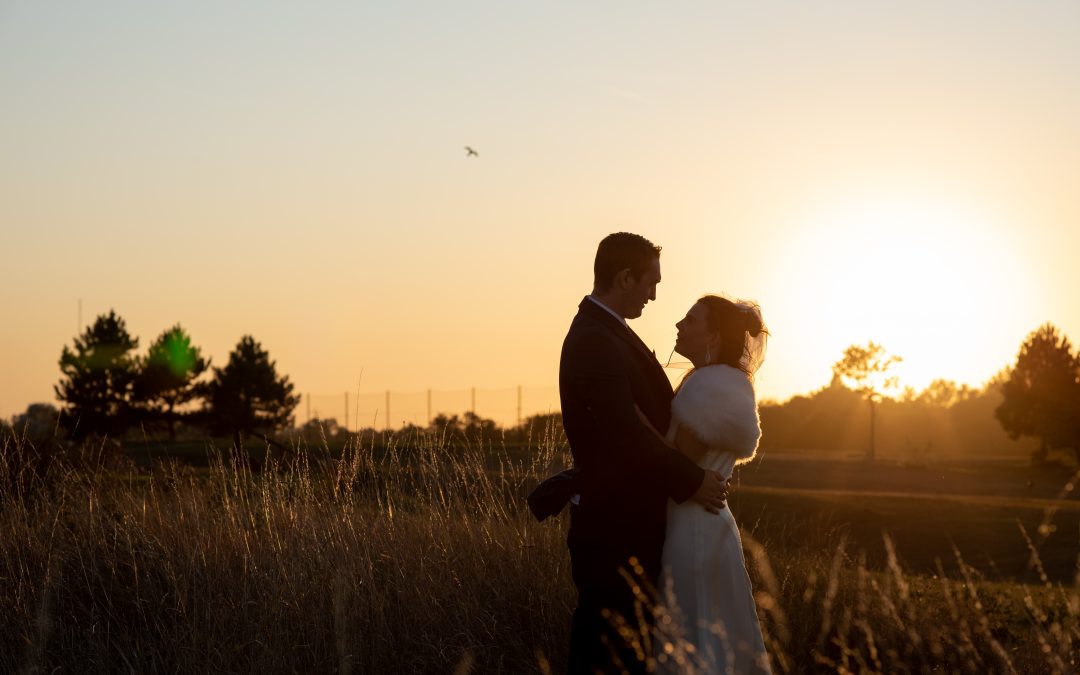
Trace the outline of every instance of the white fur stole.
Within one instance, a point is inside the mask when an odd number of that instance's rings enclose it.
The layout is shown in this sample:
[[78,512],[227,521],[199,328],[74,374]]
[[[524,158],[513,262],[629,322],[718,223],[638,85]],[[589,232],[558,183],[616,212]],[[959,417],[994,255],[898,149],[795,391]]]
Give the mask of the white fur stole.
[[760,424],[753,386],[745,374],[736,368],[724,365],[714,365],[700,368],[691,373],[682,384],[672,403],[673,421],[688,428],[695,436],[711,449],[734,452],[739,464],[747,462],[753,458],[761,436]]

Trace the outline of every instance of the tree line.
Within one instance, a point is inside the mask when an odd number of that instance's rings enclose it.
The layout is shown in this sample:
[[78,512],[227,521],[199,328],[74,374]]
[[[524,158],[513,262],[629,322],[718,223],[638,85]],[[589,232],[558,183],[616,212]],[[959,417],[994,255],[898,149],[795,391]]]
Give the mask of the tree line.
[[[34,403],[8,423],[0,419],[0,432],[7,428],[8,436],[29,440],[43,460],[51,446],[85,446],[110,441],[113,445],[127,437],[177,437],[178,428],[201,437],[228,437],[240,448],[245,438],[255,438],[286,451],[291,441],[343,443],[349,434],[334,418],[315,418],[294,429],[294,412],[301,399],[287,375],[279,374],[267,351],[250,335],[242,336],[222,368],[214,367],[179,323],[161,333],[142,355],[138,353],[139,339],[130,334],[122,318],[111,310],[98,318],[62,350],[59,361],[61,377],[54,390],[61,409],[47,403]],[[380,444],[393,434],[426,433],[449,443],[476,443],[497,438],[512,443],[526,443],[532,435],[549,434],[555,439],[562,438],[561,415],[533,415],[516,428],[501,429],[495,421],[468,411],[462,415],[439,414],[425,427],[410,425],[395,432],[367,428],[358,432]]]
[[979,389],[941,379],[933,381],[921,393],[909,387],[901,389],[891,369],[902,360],[874,342],[848,347],[833,367],[833,380],[822,389],[778,403],[760,405],[764,447],[861,452],[872,461],[877,450],[917,460],[948,453],[988,456],[1001,456],[1029,452],[1033,463],[1045,463],[1054,451],[1065,453],[1080,465],[1080,354],[1060,330],[1048,322],[1029,334],[1021,344],[1016,360]]
[[145,355],[136,353],[140,341],[129,333],[123,319],[113,311],[98,317],[74,342],[72,347],[64,346],[59,362],[62,377],[54,390],[63,407],[58,424],[75,443],[97,437],[122,438],[132,427],[152,433],[165,432],[173,439],[180,423],[199,428],[214,436],[232,436],[238,445],[246,435],[270,440],[270,435],[291,424],[293,412],[300,400],[287,376],[278,374],[274,360],[251,335],[243,336],[229,355],[225,367],[215,368],[179,323],[163,332],[151,343]]
[[441,445],[460,445],[485,446],[490,444],[533,445],[544,442],[561,443],[566,442],[560,412],[527,416],[516,426],[502,427],[495,420],[483,417],[470,410],[460,415],[443,413],[436,415],[428,425],[407,424],[396,430],[369,427],[351,431],[340,426],[336,418],[314,418],[298,427],[296,440],[315,446],[325,444],[342,445],[351,437],[360,437],[367,442],[384,445],[392,438],[405,438],[422,436]]
[[[1029,450],[1035,462],[1045,461],[1053,450],[1071,452],[1080,464],[1080,354],[1054,325],[1047,323],[1026,336],[1015,361],[980,389],[939,379],[919,393],[909,388],[900,391],[890,370],[901,359],[874,343],[850,346],[833,367],[833,380],[825,388],[781,402],[763,402],[760,407],[764,448],[862,451],[872,460],[879,443],[888,454],[924,457],[953,450],[966,454],[1011,454]],[[99,317],[60,354],[61,380],[54,386],[62,411],[48,404],[34,404],[3,427],[30,439],[62,436],[76,444],[103,438],[121,439],[132,431],[175,438],[178,427],[217,437],[230,437],[238,447],[245,438],[257,438],[285,450],[287,431],[295,431],[305,443],[343,443],[349,433],[333,419],[313,419],[293,430],[293,413],[300,400],[287,376],[277,373],[276,363],[251,335],[241,337],[223,368],[214,367],[179,323],[161,333],[141,356],[137,351],[140,340],[129,333],[122,318],[113,311]],[[441,414],[425,427],[411,425],[395,432],[371,429],[360,431],[380,443],[392,434],[429,434],[449,443],[483,443],[485,439],[523,444],[542,436],[563,439],[560,414],[533,416],[517,427],[502,429],[494,421],[469,412],[460,416]],[[1016,444],[1019,439],[1033,439],[1025,446]]]

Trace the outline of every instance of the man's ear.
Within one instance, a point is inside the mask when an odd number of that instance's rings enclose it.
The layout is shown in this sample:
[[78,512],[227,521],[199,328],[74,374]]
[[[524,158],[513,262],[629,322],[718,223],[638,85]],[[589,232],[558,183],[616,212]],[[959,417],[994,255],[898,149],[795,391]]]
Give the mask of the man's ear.
[[617,273],[614,278],[615,286],[621,290],[626,290],[635,284],[630,268],[624,268]]

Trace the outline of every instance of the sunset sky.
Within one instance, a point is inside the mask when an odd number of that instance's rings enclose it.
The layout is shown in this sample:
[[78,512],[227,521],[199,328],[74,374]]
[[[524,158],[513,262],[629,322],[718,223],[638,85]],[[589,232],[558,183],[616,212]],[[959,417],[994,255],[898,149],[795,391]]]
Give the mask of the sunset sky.
[[823,386],[845,346],[873,339],[905,359],[900,376],[917,389],[939,376],[978,386],[1012,361],[1024,336],[1046,320],[1080,339],[1080,2],[546,2],[518,3],[58,2],[7,0],[0,9],[0,418],[17,414],[33,401],[52,401],[61,350],[85,324],[114,307],[144,347],[178,321],[219,367],[243,334],[256,336],[301,393],[555,386],[561,339],[589,286],[596,243],[610,231],[633,230],[664,246],[658,298],[632,326],[665,360],[674,343],[674,324],[702,292],[758,300],[773,336],[757,385],[761,397],[782,399]]

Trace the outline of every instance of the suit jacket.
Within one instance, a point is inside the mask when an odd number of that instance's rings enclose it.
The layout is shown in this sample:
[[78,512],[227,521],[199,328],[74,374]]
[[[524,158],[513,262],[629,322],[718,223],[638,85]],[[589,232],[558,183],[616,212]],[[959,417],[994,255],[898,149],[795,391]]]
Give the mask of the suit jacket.
[[571,526],[568,539],[576,581],[586,581],[595,573],[607,577],[632,554],[641,561],[649,578],[658,575],[666,524],[667,498],[680,502],[691,496],[702,483],[704,472],[697,464],[667,445],[641,421],[633,407],[638,406],[656,429],[665,433],[670,423],[673,391],[657,359],[634,333],[588,297],[584,299],[564,341],[560,366],[560,394],[564,427],[574,460],[582,503],[571,509]]

